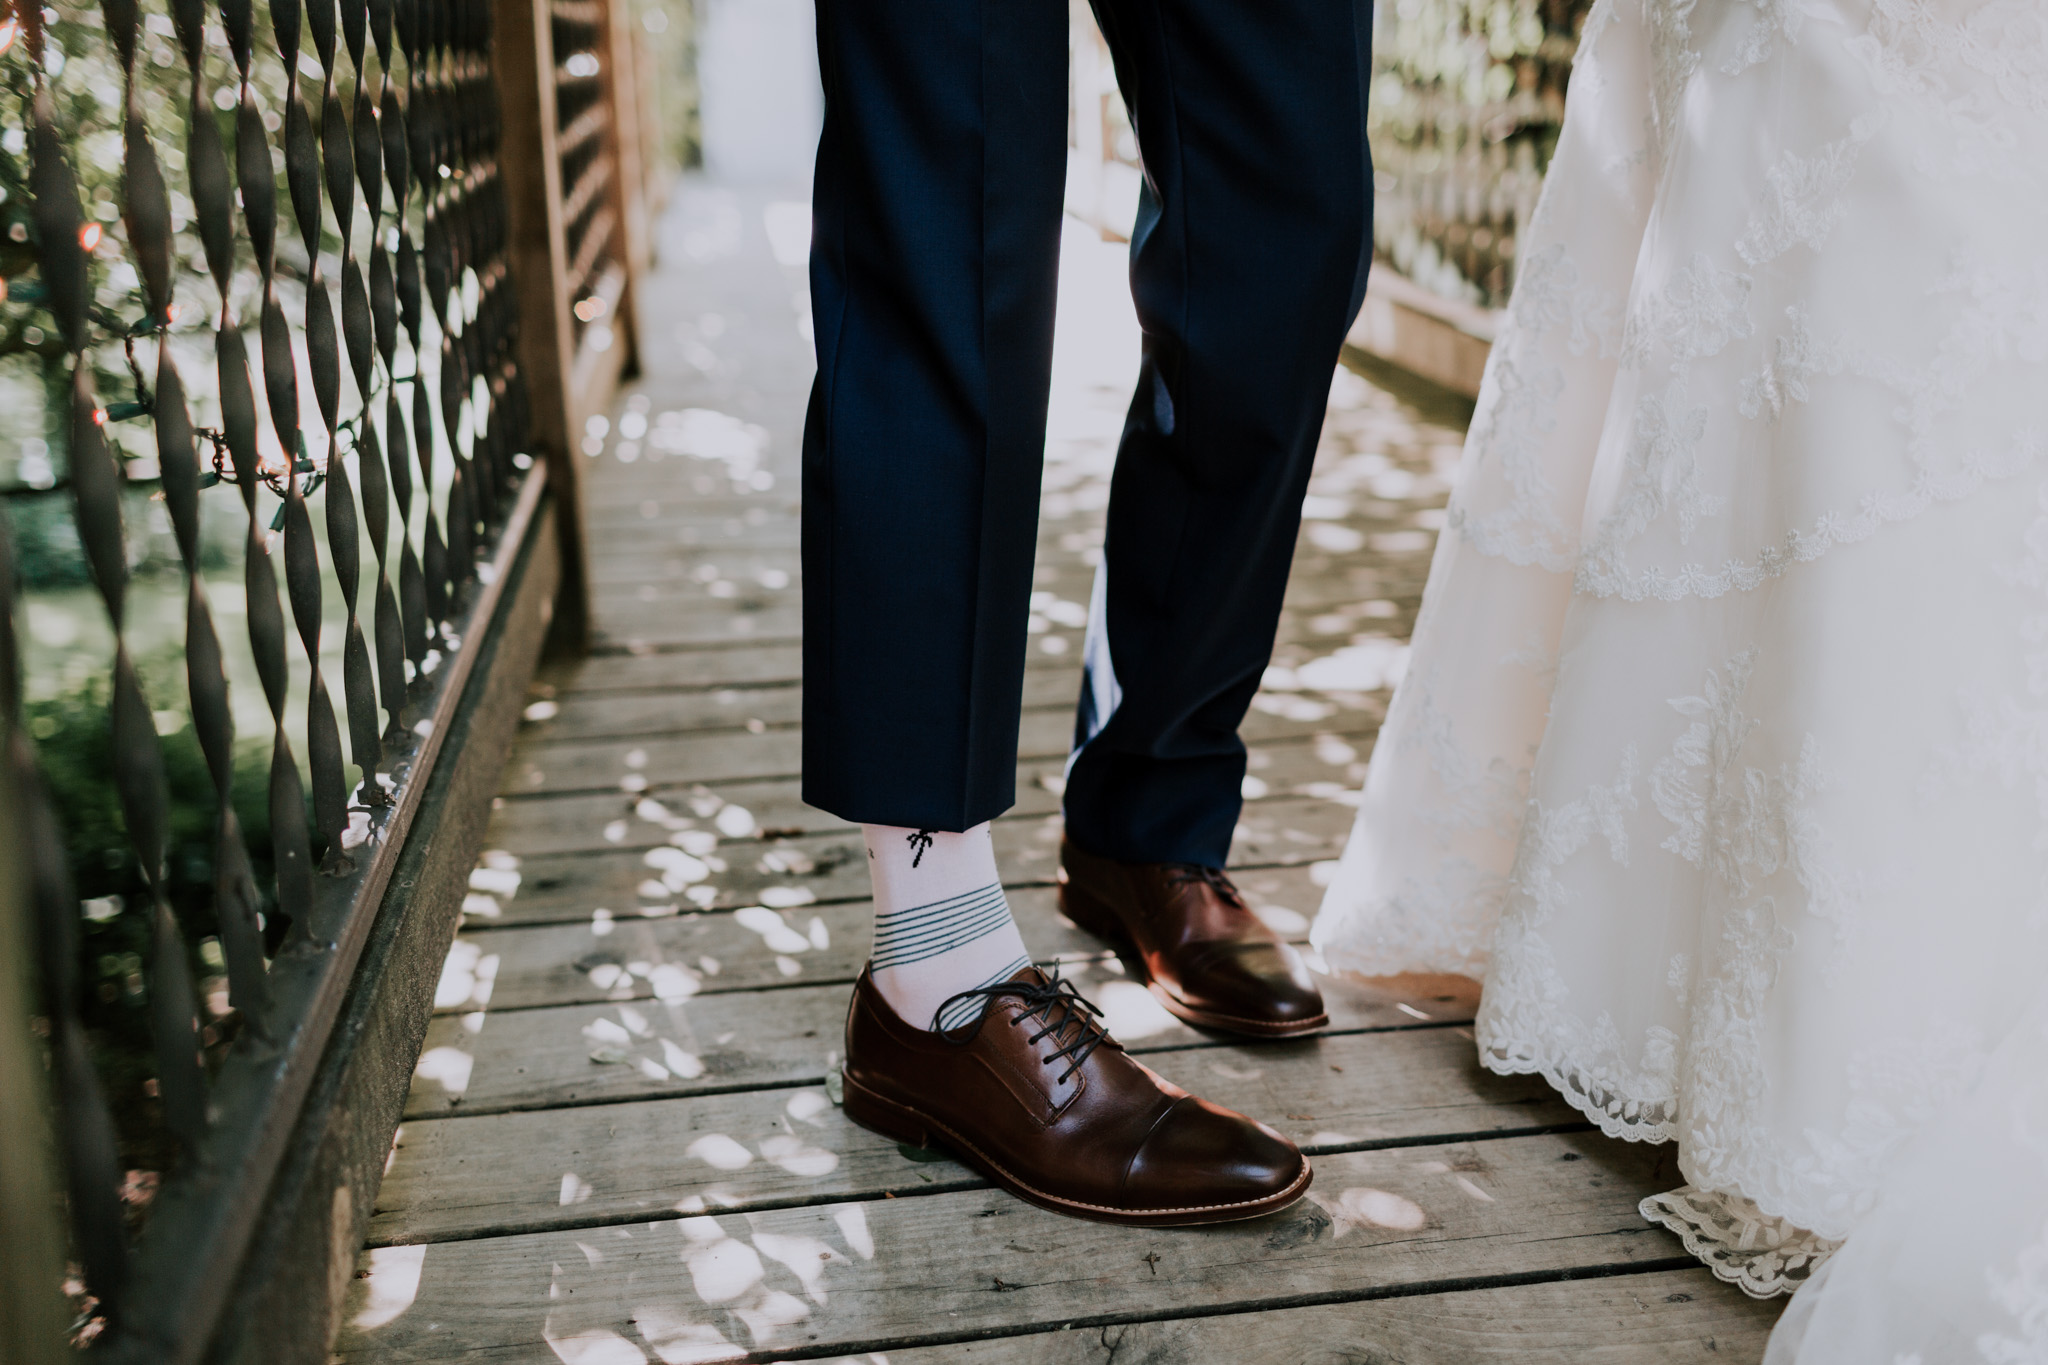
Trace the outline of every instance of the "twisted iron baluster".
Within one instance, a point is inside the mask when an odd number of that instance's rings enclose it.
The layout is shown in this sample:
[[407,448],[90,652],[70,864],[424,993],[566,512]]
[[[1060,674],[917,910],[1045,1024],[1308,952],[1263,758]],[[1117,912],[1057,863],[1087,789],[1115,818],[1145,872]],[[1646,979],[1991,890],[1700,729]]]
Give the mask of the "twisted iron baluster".
[[158,341],[158,366],[153,407],[164,498],[172,523],[187,583],[187,675],[193,722],[215,791],[214,905],[229,976],[230,1000],[256,1035],[268,1036],[268,984],[261,940],[260,899],[232,802],[233,725],[222,653],[200,570],[199,492],[200,467],[184,390],[167,342],[171,318],[173,249],[168,193],[148,131],[142,92],[133,72],[141,14],[132,0],[106,0],[102,15],[124,67],[123,219]]
[[[49,1023],[50,1056],[63,1144],[74,1241],[87,1287],[110,1319],[118,1317],[129,1272],[129,1255],[119,1194],[121,1166],[112,1120],[88,1048],[79,1007],[78,952],[78,900],[66,858],[66,844],[52,814],[28,733],[21,721],[21,660],[14,625],[18,589],[10,521],[0,508],[0,726],[4,726],[5,759],[16,794],[21,828],[13,832],[25,854],[43,994],[42,1008]],[[40,11],[22,15],[23,33],[36,80],[36,104],[48,105],[41,83],[42,43]]]
[[[370,286],[375,341],[391,384],[386,396],[385,441],[391,485],[398,512],[400,533],[398,593],[402,608],[404,654],[417,670],[424,662],[428,644],[428,598],[425,578],[411,539],[413,481],[408,436],[397,394],[396,343],[401,305],[409,317],[417,314],[417,274],[407,222],[408,195],[410,184],[406,114],[400,98],[398,82],[389,76],[389,23],[378,25],[372,12],[381,52],[387,59],[381,106],[383,161],[393,200],[394,235],[400,266],[395,271],[386,253],[373,254]],[[410,32],[412,0],[396,0],[385,13],[398,24],[401,36]],[[411,279],[411,302],[405,304],[402,283]],[[410,53],[410,39],[401,42]]]
[[[283,478],[283,553],[294,624],[310,666],[307,705],[307,740],[315,825],[327,843],[326,869],[336,872],[347,865],[342,849],[347,802],[339,729],[319,664],[322,589],[318,556],[300,474],[310,472],[300,430],[297,379],[290,332],[275,286],[276,189],[270,154],[250,72],[253,21],[248,0],[222,0],[222,17],[241,84],[236,124],[236,166],[244,222],[262,283],[261,331],[265,388],[272,424],[288,465]],[[315,41],[323,50],[323,65],[332,68],[333,30],[330,0],[324,31],[317,0],[309,9]],[[316,258],[310,263],[307,287],[310,313],[325,296]],[[309,333],[309,354],[315,345]]]
[[[187,170],[197,229],[220,302],[215,347],[224,440],[249,521],[244,563],[249,635],[252,654],[273,720],[273,747],[268,786],[268,813],[278,905],[265,935],[274,947],[292,922],[305,923],[312,906],[311,859],[303,790],[285,727],[286,669],[282,615],[256,494],[262,479],[251,377],[245,343],[229,299],[234,258],[233,183],[204,81],[205,25],[204,0],[170,0],[171,17],[190,74],[191,96],[188,119]],[[278,6],[295,35],[297,6]]]
[[[448,444],[451,469],[446,503],[447,573],[452,598],[467,578],[474,552],[475,530],[474,484],[457,438],[459,362],[454,358],[463,320],[460,301],[450,299],[459,282],[451,237],[451,218],[458,210],[461,185],[459,149],[453,136],[461,115],[456,84],[458,57],[451,44],[454,0],[416,9],[416,20],[430,55],[432,117],[425,125],[431,139],[429,156],[420,165],[426,208],[424,227],[426,296],[441,333],[438,364],[442,433]],[[416,389],[416,413],[428,405],[423,381]]]
[[[369,652],[361,629],[357,603],[360,575],[358,529],[350,476],[339,447],[340,357],[331,300],[316,268],[307,295],[306,338],[315,391],[327,432],[329,453],[325,504],[329,549],[346,611],[344,630],[344,699],[349,720],[351,753],[362,772],[361,798],[373,808],[390,803],[375,773],[381,751]],[[323,53],[322,136],[327,189],[342,249],[341,278],[343,321],[360,398],[366,403],[370,396],[367,292],[354,250],[354,136],[334,83],[331,60]],[[352,58],[348,105],[360,122],[366,109],[362,86],[365,37],[361,0],[343,0],[343,34]],[[316,257],[320,222],[316,204],[310,223],[300,219],[310,257]],[[324,10],[332,0],[308,0],[312,8]],[[370,204],[371,236],[375,234],[376,205]],[[296,86],[296,64],[289,79]]]
[[475,457],[488,478],[490,496],[483,509],[488,520],[496,516],[514,477],[507,445],[508,430],[498,401],[502,388],[497,367],[505,331],[503,241],[499,223],[503,189],[497,179],[497,130],[501,122],[495,82],[490,76],[491,11],[486,5],[466,4],[464,8],[471,77],[464,103],[470,114],[470,136],[466,154],[470,181],[466,199],[468,259],[478,281],[478,301],[475,319],[466,335],[473,419],[483,436]]
[[485,0],[471,0],[476,26],[475,46],[479,56],[476,106],[479,110],[480,128],[476,151],[480,179],[477,194],[482,224],[478,256],[488,263],[479,272],[483,301],[478,320],[487,344],[483,348],[481,372],[487,376],[491,455],[499,472],[501,489],[518,477],[514,457],[523,453],[527,427],[524,383],[517,361],[519,318],[509,270],[510,223],[499,159],[503,121],[496,81],[490,70],[494,9]]
[[[387,737],[395,741],[403,730],[402,711],[407,692],[404,664],[404,627],[389,575],[390,506],[392,490],[372,408],[376,358],[382,354],[387,383],[392,372],[388,350],[379,345],[380,336],[393,330],[395,315],[389,260],[384,246],[382,218],[383,160],[377,103],[366,93],[359,60],[352,122],[354,162],[369,220],[369,285],[366,293],[352,257],[345,272],[343,306],[344,333],[361,403],[358,443],[364,517],[376,560],[375,642],[380,692],[389,720]],[[378,0],[367,7],[370,33],[379,57],[378,82],[381,97],[388,101],[391,88],[391,18],[389,0]],[[402,510],[410,504],[410,484],[407,480]]]
[[[422,541],[425,614],[430,624],[425,644],[432,646],[449,614],[450,553],[433,506],[435,439],[431,404],[425,391],[421,259],[401,218],[397,288],[400,313],[412,350],[411,432],[426,505]],[[435,92],[425,31],[431,8],[424,0],[401,0],[396,13],[407,64],[408,90],[406,114],[410,167],[420,186],[425,234],[432,239],[434,198],[438,192],[440,163],[430,131],[437,119]]]
[[[446,91],[443,156],[452,173],[446,180],[438,214],[439,252],[432,250],[435,239],[430,237],[429,270],[439,257],[443,281],[440,290],[430,289],[430,299],[439,305],[442,330],[438,391],[443,428],[449,436],[464,496],[460,529],[473,544],[476,524],[490,500],[488,484],[471,455],[479,432],[471,426],[469,447],[462,441],[462,414],[470,390],[468,359],[474,332],[464,281],[466,258],[464,232],[471,171],[463,133],[469,120],[467,54],[460,43],[460,6],[452,1],[439,8],[444,45],[443,68]],[[452,566],[466,580],[468,555],[462,555]],[[451,503],[451,553],[455,548],[457,523]]]
[[[69,460],[79,538],[115,635],[111,721],[113,777],[127,830],[150,900],[149,1000],[159,1086],[167,1126],[188,1157],[196,1151],[205,1131],[205,1078],[199,1063],[199,1031],[184,944],[166,903],[164,882],[169,806],[163,759],[150,706],[143,693],[125,638],[127,553],[120,499],[124,476],[101,431],[105,417],[96,400],[87,337],[87,312],[91,299],[88,255],[81,241],[83,223],[75,178],[64,157],[54,121],[53,103],[40,64],[42,38],[38,26],[32,51],[37,61],[31,116],[33,214],[49,305],[72,359],[69,410]],[[125,54],[133,62],[132,20]]]

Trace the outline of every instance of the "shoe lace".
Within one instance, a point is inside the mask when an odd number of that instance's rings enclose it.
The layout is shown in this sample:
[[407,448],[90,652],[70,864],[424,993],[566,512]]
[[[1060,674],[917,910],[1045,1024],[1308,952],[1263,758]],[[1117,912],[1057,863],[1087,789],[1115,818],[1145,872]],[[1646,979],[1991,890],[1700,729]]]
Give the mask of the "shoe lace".
[[1020,1026],[1029,1021],[1044,1025],[1026,1040],[1030,1045],[1050,1036],[1057,1046],[1043,1059],[1047,1067],[1063,1057],[1070,1063],[1054,1082],[1060,1084],[1080,1068],[1097,1048],[1109,1039],[1107,1031],[1097,1020],[1103,1012],[1080,994],[1072,982],[1061,977],[1056,966],[1039,982],[1009,980],[956,993],[941,1004],[933,1016],[933,1031],[953,1045],[966,1047],[977,1037],[987,1017],[986,1007],[972,1030],[956,1036],[938,1029],[939,1018],[957,1001],[979,997],[991,1003],[999,997],[1015,997],[1027,1006],[1011,1019],[1012,1026]]
[[1242,895],[1223,869],[1191,864],[1168,864],[1166,876],[1168,886],[1204,885],[1212,889],[1230,903],[1241,907],[1245,905]]

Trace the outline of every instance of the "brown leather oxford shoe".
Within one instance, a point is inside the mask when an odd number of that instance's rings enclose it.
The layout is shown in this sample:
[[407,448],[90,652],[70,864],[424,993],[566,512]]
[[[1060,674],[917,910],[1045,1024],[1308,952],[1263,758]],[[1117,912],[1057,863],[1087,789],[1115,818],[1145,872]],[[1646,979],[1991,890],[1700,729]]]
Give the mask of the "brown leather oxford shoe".
[[1222,870],[1179,864],[1126,864],[1095,856],[1065,840],[1059,873],[1061,910],[1072,922],[1115,946],[1123,960],[1170,1012],[1194,1026],[1260,1037],[1289,1037],[1317,1031],[1329,1023],[1324,1003],[1299,954],[1257,917]]
[[973,992],[989,999],[980,1021],[945,1034],[920,1030],[903,1021],[880,996],[865,970],[856,983],[848,1018],[843,1100],[846,1117],[888,1138],[922,1147],[940,1146],[1026,1202],[1070,1216],[1137,1226],[1172,1226],[1225,1222],[1257,1217],[1290,1206],[1310,1187],[1312,1168],[1294,1144],[1264,1125],[1194,1097],[1130,1058],[1093,1017],[1098,1012],[1068,984],[1026,967],[1008,982]]

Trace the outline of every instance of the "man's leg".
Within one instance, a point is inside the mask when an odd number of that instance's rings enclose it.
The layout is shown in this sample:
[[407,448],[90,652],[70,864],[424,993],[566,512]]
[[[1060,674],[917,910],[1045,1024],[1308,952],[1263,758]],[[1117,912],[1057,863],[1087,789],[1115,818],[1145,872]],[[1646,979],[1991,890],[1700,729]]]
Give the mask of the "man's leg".
[[1256,1217],[1298,1199],[1312,1176],[1299,1150],[1270,1130],[1167,1085],[1108,1041],[1091,1006],[1029,965],[1003,900],[984,823],[1011,804],[1048,383],[1064,156],[1067,9],[1061,0],[818,0],[827,117],[817,173],[813,290],[820,368],[805,437],[805,799],[864,825],[878,907],[874,953],[849,1009],[843,1099],[848,1118],[905,1143],[941,1143],[1017,1196],[1068,1214],[1150,1226]]
[[863,825],[876,896],[875,982],[884,999],[922,1029],[949,995],[1002,980],[1028,964],[1000,885],[985,823],[1011,805],[1049,375],[1064,164],[1065,11],[1044,1],[818,0],[818,36],[827,107],[814,190],[815,232],[811,272],[819,365],[805,433],[803,545],[805,576],[804,794],[808,802]]
[[1062,853],[1062,907],[1073,920],[1115,944],[1164,1006],[1195,1025],[1270,1038],[1310,1033],[1328,1023],[1322,998],[1298,954],[1261,923],[1222,871],[1240,812],[1246,753],[1236,731],[1269,660],[1333,369],[1362,295],[1370,258],[1370,168],[1364,133],[1370,13],[1366,0],[1094,0],[1136,128],[1148,178],[1132,246],[1132,281],[1146,350],[1113,477],[1106,546],[1091,613],[1084,688],[1064,800],[1068,841]]
[[814,192],[815,232],[811,270],[819,369],[805,432],[803,507],[804,613],[804,795],[807,802],[857,822],[959,833],[991,819],[1013,804],[1016,746],[1043,451],[1065,163],[1066,8],[1055,0],[817,0],[818,34],[826,107]]
[[1236,731],[1268,663],[1333,370],[1361,300],[1370,256],[1370,169],[1364,129],[1371,17],[1368,0],[1094,0],[1137,131],[1148,179],[1132,251],[1132,282],[1147,349],[1114,472],[1104,567],[1087,653],[1089,674],[1064,801],[1070,839],[1092,855],[1128,862],[1223,866],[1240,810],[1245,751]]

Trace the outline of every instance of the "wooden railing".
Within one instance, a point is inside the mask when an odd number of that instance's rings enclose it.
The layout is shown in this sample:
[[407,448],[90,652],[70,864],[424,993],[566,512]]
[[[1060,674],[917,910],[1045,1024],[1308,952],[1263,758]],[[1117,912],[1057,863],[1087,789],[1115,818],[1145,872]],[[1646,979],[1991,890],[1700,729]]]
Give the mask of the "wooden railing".
[[[0,1338],[33,1360],[65,1353],[57,1322],[90,1354],[121,1362],[323,1361],[511,731],[545,635],[574,648],[586,631],[574,435],[604,409],[635,352],[633,286],[647,259],[645,177],[629,35],[605,0],[276,0],[270,4],[106,0],[98,14],[15,3],[0,26],[0,78],[21,98],[21,140],[0,136],[7,304],[0,306],[0,389],[41,398],[11,482],[0,476],[0,959],[0,1105],[7,1228]],[[77,696],[48,696],[60,667],[36,633],[57,617],[107,644]],[[67,545],[99,619],[64,584]]]
[[1461,0],[1422,0],[1385,8],[1375,35],[1375,81],[1367,122],[1377,174],[1374,240],[1379,257],[1424,289],[1444,298],[1484,308],[1504,307],[1515,281],[1518,239],[1533,211],[1561,125],[1571,62],[1592,0],[1518,0],[1480,7]]

